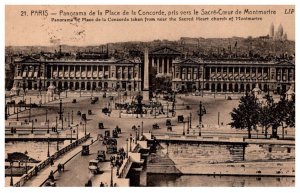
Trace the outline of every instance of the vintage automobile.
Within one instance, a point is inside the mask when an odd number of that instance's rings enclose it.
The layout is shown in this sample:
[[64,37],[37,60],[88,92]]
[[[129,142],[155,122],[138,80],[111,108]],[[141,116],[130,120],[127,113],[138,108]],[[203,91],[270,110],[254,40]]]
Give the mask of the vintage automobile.
[[158,124],[156,123],[154,124],[153,125],[153,129],[159,129],[160,128]]
[[166,126],[171,126],[171,119],[167,119],[166,122]]
[[89,155],[89,145],[82,145],[82,149],[81,154],[83,156]]
[[106,114],[110,112],[108,108],[106,107],[105,106],[102,110],[103,113]]
[[117,140],[112,138],[107,138],[105,143],[106,145],[106,153],[109,154],[117,153]]
[[72,103],[76,103],[77,102],[75,98],[74,100],[73,98]]
[[77,114],[79,116],[81,116],[81,111],[78,111]]
[[92,110],[88,110],[88,115],[92,115]]
[[81,117],[83,121],[86,121],[87,117],[86,119],[86,114],[81,114]]
[[100,129],[104,129],[104,125],[103,122],[99,122],[98,125],[99,130]]
[[184,121],[184,116],[183,115],[179,115],[178,118],[178,123],[183,123]]
[[97,153],[97,161],[98,159],[101,163],[102,162],[106,161],[106,156],[105,151],[101,150],[100,149]]
[[91,173],[96,174],[100,173],[100,168],[98,164],[99,164],[99,160],[94,159],[89,161],[89,166],[88,167]]

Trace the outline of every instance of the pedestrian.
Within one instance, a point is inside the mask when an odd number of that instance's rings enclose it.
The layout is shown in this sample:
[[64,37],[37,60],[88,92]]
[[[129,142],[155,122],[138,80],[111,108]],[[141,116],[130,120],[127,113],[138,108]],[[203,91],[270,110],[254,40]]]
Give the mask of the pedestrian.
[[50,159],[50,163],[51,167],[55,164],[54,163],[52,156]]
[[36,166],[34,167],[35,175],[37,176],[38,171],[38,167]]
[[104,187],[104,183],[102,181],[100,184],[100,187]]
[[105,183],[105,187],[108,187],[108,185],[109,184]]
[[61,171],[61,164],[59,163],[57,167],[58,169],[59,174]]
[[114,183],[114,187],[117,187],[117,183]]
[[51,171],[48,178],[53,182],[54,180],[54,175],[52,174],[54,174],[52,170]]

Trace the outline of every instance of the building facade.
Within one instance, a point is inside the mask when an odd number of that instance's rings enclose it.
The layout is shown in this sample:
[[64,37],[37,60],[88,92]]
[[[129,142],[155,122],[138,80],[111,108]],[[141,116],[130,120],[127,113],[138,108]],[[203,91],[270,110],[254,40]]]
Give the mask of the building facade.
[[[148,64],[138,58],[134,59],[71,59],[53,59],[40,57],[40,59],[27,58],[15,61],[15,70],[14,83],[15,87],[22,89],[37,90],[46,90],[52,82],[54,86],[60,90],[116,90],[120,89],[130,91],[142,91],[145,83],[150,84],[145,81],[145,77],[149,78],[150,68],[156,69],[156,77],[168,77],[172,83],[171,90],[182,90],[190,92],[200,91],[224,93],[238,93],[253,90],[257,84],[262,91],[267,92],[281,93],[286,92],[292,85],[295,89],[295,66],[294,61],[289,60],[275,61],[256,61],[244,58],[239,60],[238,58],[218,59],[183,58],[181,53],[173,49],[166,47],[145,52],[144,60],[148,60]],[[147,69],[143,64],[147,64]]]
[[141,90],[141,70],[142,64],[139,59],[131,60],[123,59],[119,60],[115,59],[97,60],[82,60],[78,59],[74,60],[58,59],[42,59],[38,60],[31,58],[26,58],[26,59],[15,61],[16,67],[14,82],[14,85],[18,88],[32,90],[46,90],[52,82],[57,89],[62,90],[100,90],[119,89],[133,91]]
[[173,62],[173,69],[172,90],[186,90],[192,92],[192,91],[201,90],[212,92],[223,92],[236,93],[248,91],[252,91],[257,84],[262,91],[266,92],[283,93],[287,91],[290,87],[295,85],[295,64],[289,61],[256,61],[232,59],[228,60],[215,60],[209,59],[204,60],[200,59],[179,59]]

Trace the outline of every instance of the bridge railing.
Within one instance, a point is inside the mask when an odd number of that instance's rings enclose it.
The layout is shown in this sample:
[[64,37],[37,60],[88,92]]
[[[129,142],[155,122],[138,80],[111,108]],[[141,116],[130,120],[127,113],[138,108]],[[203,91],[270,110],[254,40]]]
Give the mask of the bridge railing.
[[128,170],[129,168],[130,170],[131,163],[130,156],[126,159],[125,163],[124,161],[121,167],[120,166],[119,178],[126,178],[126,177]]
[[[51,157],[54,160],[58,158],[62,155],[84,142],[89,138],[90,138],[90,133],[85,136],[75,141],[67,146],[56,152],[48,158],[37,165],[38,171],[42,170],[44,168],[49,165],[50,165],[51,161]],[[36,176],[36,172],[34,167],[28,171],[28,173],[23,175],[19,180],[19,181],[14,184],[14,187],[20,187],[22,186],[34,176]]]

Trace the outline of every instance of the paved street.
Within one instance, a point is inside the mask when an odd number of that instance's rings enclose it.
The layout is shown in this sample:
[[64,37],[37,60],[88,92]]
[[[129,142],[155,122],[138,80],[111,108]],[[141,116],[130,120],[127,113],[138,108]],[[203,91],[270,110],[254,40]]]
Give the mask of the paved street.
[[[137,119],[135,115],[127,115],[122,112],[120,117],[120,111],[114,109],[114,102],[123,101],[123,98],[119,98],[114,94],[116,100],[110,101],[109,97],[103,98],[103,93],[94,93],[94,96],[99,96],[99,101],[95,104],[91,104],[91,94],[84,93],[81,97],[78,93],[68,94],[68,98],[62,98],[64,113],[64,127],[62,132],[69,133],[68,127],[68,123],[71,119],[73,109],[73,125],[78,124],[79,133],[84,134],[84,122],[82,122],[81,117],[77,115],[78,110],[87,115],[87,121],[86,132],[91,133],[92,138],[96,138],[100,134],[104,135],[104,132],[108,129],[112,131],[118,125],[122,130],[122,132],[117,140],[118,142],[118,148],[122,147],[126,148],[126,140],[131,134],[134,138],[136,134],[132,127],[133,125],[140,126],[140,131],[148,132],[150,131],[155,134],[162,134],[166,133],[173,134],[182,134],[183,130],[183,123],[177,123],[177,115],[185,115],[185,121],[191,112],[192,116],[192,128],[195,128],[199,121],[198,112],[200,99],[207,112],[203,117],[203,123],[205,127],[202,131],[202,135],[224,136],[224,135],[240,137],[246,136],[246,131],[232,129],[227,124],[231,121],[230,113],[232,109],[238,105],[238,96],[232,100],[226,100],[224,96],[216,96],[216,98],[212,95],[202,97],[200,96],[192,96],[178,95],[176,99],[176,116],[171,118],[171,113],[169,113],[173,128],[172,132],[167,132],[166,125],[167,114],[157,116],[157,118],[146,116]],[[94,176],[89,173],[88,166],[89,160],[94,159],[98,150],[106,148],[100,142],[96,142],[90,149],[91,154],[85,157],[78,155],[69,162],[65,167],[66,172],[55,175],[57,186],[83,186],[90,179],[94,182],[93,186],[98,186],[101,181],[109,185],[110,177],[110,162],[101,163],[104,173]],[[59,100],[56,100],[43,105],[42,108],[36,108],[31,110],[32,119],[37,119],[37,125],[41,122],[45,122],[46,119],[45,114],[47,108],[47,117],[53,125],[59,110]],[[110,105],[113,112],[109,115],[102,114],[102,108]],[[19,113],[19,120],[23,120],[28,119],[29,110]],[[98,129],[98,122],[103,122],[105,129]],[[161,129],[152,129],[153,123],[157,123]],[[288,136],[294,136],[294,130],[288,130]],[[164,106],[165,113],[167,108],[165,101],[160,100]],[[12,115],[8,120],[16,120],[16,115]],[[58,128],[61,127],[62,122],[58,121]],[[88,110],[92,110],[92,114],[88,116]],[[77,99],[77,103],[72,103],[73,99]],[[218,112],[220,112],[219,122],[218,126]],[[186,110],[186,106],[190,106],[190,109]],[[261,132],[259,132],[260,137],[263,137]],[[107,155],[108,160],[111,155]],[[188,128],[186,123],[185,129]]]

